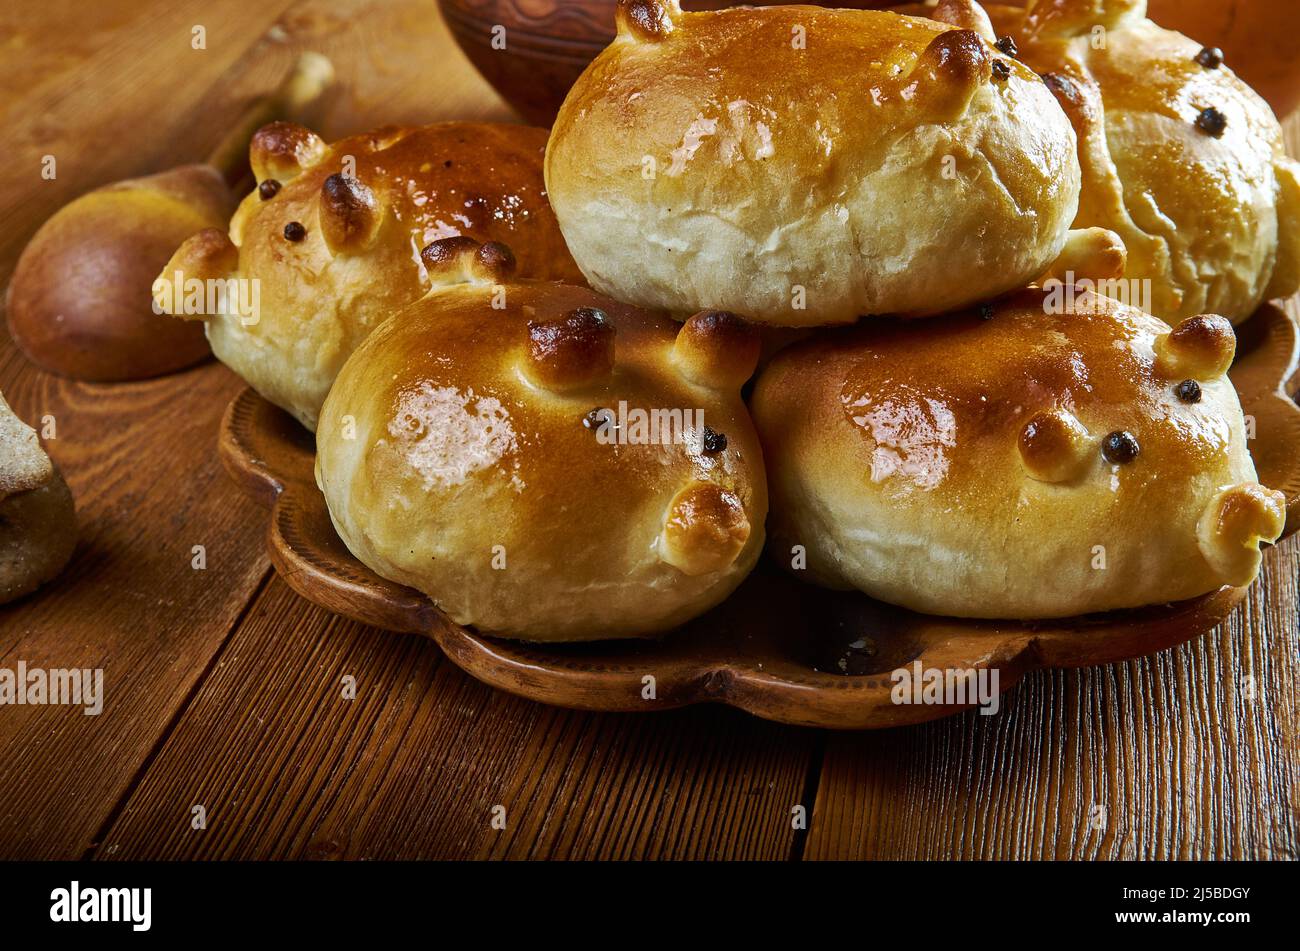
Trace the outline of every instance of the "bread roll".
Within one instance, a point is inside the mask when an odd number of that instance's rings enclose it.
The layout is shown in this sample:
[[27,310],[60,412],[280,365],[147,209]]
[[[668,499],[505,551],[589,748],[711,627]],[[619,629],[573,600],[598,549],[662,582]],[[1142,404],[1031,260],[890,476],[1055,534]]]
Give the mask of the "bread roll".
[[36,432],[18,419],[0,394],[0,603],[5,603],[29,593],[55,577],[69,561],[75,547],[77,533],[73,500],[66,483],[40,444]]
[[578,641],[651,635],[675,627],[724,599],[751,570],[761,550],[767,502],[763,467],[756,436],[739,392],[758,360],[756,330],[728,314],[698,314],[683,326],[572,285],[523,282],[491,287],[501,276],[482,270],[474,243],[459,240],[425,252],[430,265],[466,271],[474,282],[436,289],[378,328],[347,361],[326,401],[317,433],[317,478],[340,536],[355,556],[381,576],[423,591],[454,620],[484,632],[535,641]]
[[84,194],[57,211],[42,225],[21,253],[6,293],[9,334],[24,355],[44,369],[76,379],[102,381],[134,380],[174,372],[206,358],[210,352],[201,327],[173,321],[160,322],[151,306],[151,283],[180,243],[202,229],[225,224],[237,201],[218,171],[204,165],[189,165],[153,175],[114,183]]
[[806,577],[825,585],[857,588],[876,598],[926,613],[981,618],[1052,618],[1176,601],[1254,579],[1260,564],[1259,543],[1276,540],[1285,526],[1285,498],[1257,484],[1238,398],[1226,372],[1236,350],[1232,326],[1221,316],[1188,317],[1176,328],[1102,295],[1028,289],[980,310],[920,321],[876,321],[823,335],[781,352],[759,378],[751,404],[770,472],[772,550],[788,565],[796,544],[806,551]]
[[[419,250],[443,237],[466,236],[482,242],[508,241],[518,256],[519,273],[532,278],[580,280],[546,199],[541,172],[546,130],[517,126],[451,122],[416,128],[389,128],[327,144],[302,126],[277,121],[255,133],[249,159],[260,186],[244,200],[231,221],[228,235],[210,228],[181,245],[155,284],[155,300],[162,311],[188,319],[205,319],[212,351],[263,395],[313,429],[327,391],[343,362],[382,318],[419,297],[431,286]],[[196,314],[177,290],[192,279],[202,282],[239,279],[226,302]],[[440,280],[458,281],[458,274],[444,273]]]
[[[988,5],[994,31],[1015,41],[1021,61],[1043,75],[1070,118],[1078,136],[1083,183],[1076,227],[1102,227],[1118,233],[1128,251],[1128,278],[1135,290],[1126,300],[1170,321],[1206,312],[1219,313],[1239,323],[1267,299],[1288,296],[1300,288],[1300,166],[1285,156],[1281,129],[1269,106],[1211,50],[1146,18],[1146,0],[1036,0],[1025,10],[1006,5]],[[975,0],[942,0],[931,13],[952,23],[968,23]]]
[[1044,271],[1059,254],[1076,211],[1079,172],[1070,125],[1039,77],[973,33],[883,11],[780,7],[683,14],[675,0],[621,0],[616,39],[575,84],[555,123],[545,162],[548,189],[568,245],[593,288],[625,301],[685,315],[705,307],[727,308],[769,325],[808,326],[848,322],[863,314],[943,311],[1023,286]]

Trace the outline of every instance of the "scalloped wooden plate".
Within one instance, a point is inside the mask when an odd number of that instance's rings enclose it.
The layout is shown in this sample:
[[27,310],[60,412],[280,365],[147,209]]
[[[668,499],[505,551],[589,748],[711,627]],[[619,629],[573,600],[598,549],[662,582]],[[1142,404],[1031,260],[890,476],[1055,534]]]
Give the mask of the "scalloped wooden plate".
[[[891,671],[920,661],[924,669],[998,669],[1000,690],[1006,690],[1027,671],[1039,667],[1080,667],[1116,662],[1166,649],[1213,629],[1245,597],[1245,588],[1226,588],[1187,602],[1050,622],[976,621],[920,615],[877,602],[863,595],[814,589],[764,564],[724,604],[661,640],[567,645],[526,644],[482,636],[451,621],[422,594],[378,577],[354,558],[338,538],[314,479],[314,436],[250,389],[231,402],[222,423],[219,452],[233,478],[273,510],[267,543],[277,571],[296,592],[327,609],[376,627],[431,636],[454,662],[481,681],[523,697],[560,706],[605,711],[661,710],[702,702],[722,702],[782,723],[838,729],[886,728],[940,718],[972,705],[894,704]],[[1262,483],[1283,490],[1288,500],[1287,534],[1300,527],[1300,410],[1286,392],[1297,375],[1300,333],[1287,314],[1270,304],[1239,328],[1238,358],[1230,373],[1257,428],[1252,448]],[[646,699],[646,677],[654,677],[654,699]]]

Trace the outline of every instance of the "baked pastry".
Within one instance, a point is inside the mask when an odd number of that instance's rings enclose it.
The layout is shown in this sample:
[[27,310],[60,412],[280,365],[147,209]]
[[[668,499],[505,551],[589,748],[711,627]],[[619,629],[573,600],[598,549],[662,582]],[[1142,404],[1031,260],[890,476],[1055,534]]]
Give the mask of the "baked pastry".
[[70,559],[76,544],[76,525],[73,499],[67,485],[40,444],[36,432],[18,419],[0,394],[0,603],[5,603],[29,593],[55,577]]
[[[250,162],[260,186],[239,205],[227,234],[210,228],[182,244],[155,284],[155,299],[162,311],[187,319],[205,319],[212,351],[263,395],[313,429],[326,393],[343,362],[380,320],[427,292],[431,281],[420,259],[420,249],[439,239],[464,235],[482,242],[508,241],[519,258],[519,274],[538,279],[580,280],[546,200],[541,169],[546,130],[517,126],[451,122],[416,128],[389,128],[327,144],[302,126],[277,121],[256,132],[250,147]],[[210,313],[194,313],[180,290],[193,278],[204,282],[240,279]],[[456,281],[460,276],[446,271],[439,280]]]
[[829,332],[779,353],[758,380],[751,404],[768,464],[773,550],[789,564],[792,546],[803,546],[808,578],[828,586],[857,588],[878,599],[932,614],[1018,619],[1060,617],[1182,600],[1254,579],[1261,561],[1259,545],[1279,538],[1287,511],[1284,496],[1257,484],[1237,394],[1225,374],[1236,349],[1231,323],[1219,316],[1188,317],[1175,328],[1118,301],[1081,289],[1071,307],[1065,293],[1028,289],[979,310],[919,321],[871,321],[850,330]]
[[575,286],[540,282],[507,283],[503,267],[483,266],[482,249],[462,238],[437,242],[423,253],[428,268],[466,275],[471,282],[437,289],[380,326],[345,364],[326,401],[317,433],[316,477],[340,536],[355,556],[381,576],[423,591],[456,622],[490,633],[536,641],[577,641],[652,635],[675,627],[723,600],[751,570],[761,552],[767,499],[760,449],[739,389],[754,371],[760,345],[754,328],[728,313],[700,313],[682,325]]
[[1076,129],[1083,182],[1076,227],[1098,226],[1118,233],[1128,251],[1128,284],[1139,292],[1126,300],[1170,321],[1211,311],[1238,322],[1251,315],[1265,299],[1288,296],[1300,288],[1300,166],[1285,155],[1281,128],[1267,103],[1234,74],[1218,52],[1146,18],[1146,0],[1036,0],[1025,8],[989,3],[987,19],[975,0],[941,0],[931,15],[1014,45],[1021,61],[1043,75]]
[[209,349],[200,327],[173,321],[160,323],[151,305],[150,284],[181,242],[202,229],[225,224],[237,202],[218,171],[205,165],[189,165],[154,175],[113,183],[84,194],[54,213],[35,234],[20,255],[5,296],[10,335],[26,357],[44,369],[76,379],[106,381],[139,379],[174,372],[208,357]]
[[617,40],[596,59],[573,88],[555,122],[546,159],[547,189],[571,251],[593,288],[624,301],[686,315],[705,307],[725,308],[770,325],[809,326],[849,322],[864,314],[944,311],[1024,286],[1049,267],[1060,251],[1077,208],[1079,172],[1070,125],[1038,76],[974,33],[884,11],[785,7],[682,13],[676,0],[620,0]]

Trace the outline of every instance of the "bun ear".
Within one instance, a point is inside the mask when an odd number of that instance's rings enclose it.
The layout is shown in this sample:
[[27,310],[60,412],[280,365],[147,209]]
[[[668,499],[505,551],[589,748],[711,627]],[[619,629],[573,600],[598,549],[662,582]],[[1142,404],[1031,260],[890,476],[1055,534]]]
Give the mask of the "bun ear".
[[603,311],[593,307],[579,307],[557,321],[529,322],[526,377],[537,386],[557,392],[566,392],[586,387],[612,374],[615,360],[615,328]]
[[[968,29],[957,29],[942,33],[935,37],[920,54],[911,73],[895,80],[899,95],[931,103],[933,112],[938,117],[957,118],[965,113],[977,91],[992,76],[992,62],[979,33]],[[910,95],[907,91],[910,87],[915,91]]]
[[620,37],[627,37],[640,42],[659,42],[671,33],[682,13],[678,0],[619,0],[616,10],[616,25]]
[[358,251],[368,246],[378,233],[384,210],[371,189],[359,180],[335,172],[324,180],[319,197],[318,215],[322,235],[331,253],[335,255]]
[[323,140],[308,129],[295,123],[284,121],[277,121],[262,127],[255,132],[250,143],[250,165],[258,182],[273,179],[282,183],[291,180],[304,170],[320,161],[327,149]]
[[695,384],[715,389],[738,389],[752,376],[757,366],[761,349],[761,337],[756,327],[734,314],[726,311],[703,311],[691,317],[680,329],[674,342],[673,360],[686,378]]
[[974,0],[939,0],[934,8],[927,11],[927,15],[936,21],[948,23],[961,29],[973,31],[990,44],[996,42],[997,37],[988,15],[982,6]]
[[1157,338],[1154,345],[1157,371],[1168,379],[1180,379],[1209,380],[1225,375],[1235,356],[1236,337],[1231,322],[1219,315],[1200,315],[1185,319],[1170,333]]
[[422,249],[420,257],[433,287],[462,283],[483,284],[500,284],[509,280],[516,268],[516,260],[510,248],[499,242],[480,243],[464,235],[440,239]]
[[178,274],[180,287],[190,280],[205,282],[209,280],[223,280],[232,276],[238,268],[239,252],[225,231],[215,228],[207,228],[186,239],[174,253],[153,284],[153,300],[160,312],[186,320],[199,320],[212,315],[192,314],[176,306],[177,300],[163,290],[162,284],[171,285]]

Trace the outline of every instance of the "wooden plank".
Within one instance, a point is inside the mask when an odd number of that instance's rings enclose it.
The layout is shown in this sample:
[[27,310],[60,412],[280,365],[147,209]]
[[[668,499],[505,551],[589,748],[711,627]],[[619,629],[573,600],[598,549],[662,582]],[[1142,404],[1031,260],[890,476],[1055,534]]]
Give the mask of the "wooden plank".
[[[67,0],[54,0],[38,8],[8,3],[0,14],[0,34],[11,54],[0,59],[0,126],[9,131],[5,162],[0,163],[0,277],[6,280],[20,251],[40,223],[64,204],[95,186],[203,159],[254,93],[273,88],[276,76],[253,77],[246,96],[232,95],[230,71],[269,29],[292,0],[212,3],[198,0],[145,4],[132,0],[88,4]],[[42,156],[55,157],[58,171],[53,181],[42,178]],[[191,48],[193,26],[205,26],[207,49]]]
[[[277,577],[259,598],[104,839],[96,858],[240,858],[689,857],[784,858],[792,844],[791,808],[800,799],[815,733],[768,725],[731,710],[704,708],[650,715],[598,715],[551,709],[492,691],[458,671],[429,640],[371,629],[333,616],[299,599]],[[206,811],[206,829],[194,830],[191,819],[196,804]],[[356,699],[343,698],[344,676],[356,677]],[[495,806],[504,807],[505,830],[492,827]]]
[[[0,608],[0,667],[103,668],[105,708],[99,716],[85,716],[79,708],[51,706],[5,706],[0,715],[0,857],[80,857],[155,745],[158,737],[192,689],[269,565],[262,547],[262,513],[235,490],[211,452],[223,405],[241,386],[230,373],[213,364],[164,380],[117,386],[76,384],[35,373],[4,343],[0,345],[0,387],[20,415],[35,420],[52,415],[58,436],[46,444],[69,482],[77,502],[81,541],[65,574],[33,596]],[[193,568],[193,546],[204,546],[206,569]]]
[[[433,0],[183,0],[143,4],[136,0],[86,4],[72,0],[58,0],[41,6],[39,17],[19,4],[0,9],[0,35],[14,54],[0,59],[0,122],[11,133],[4,163],[0,163],[0,279],[6,279],[29,236],[55,210],[92,187],[204,159],[253,98],[274,88],[301,49],[315,49],[332,58],[341,82],[315,115],[322,136],[334,138],[393,123],[419,123],[449,118],[518,121],[511,110],[461,56]],[[41,176],[43,156],[57,158],[57,178],[47,181]],[[191,30],[198,24],[206,29],[206,49],[191,48]]]
[[[970,713],[914,730],[867,736],[836,735],[829,739],[805,856],[812,859],[1296,858],[1298,845],[1295,805],[1297,612],[1300,547],[1294,538],[1272,554],[1263,577],[1246,604],[1223,628],[1193,643],[1129,664],[1079,671],[1034,673],[1008,695],[1004,710],[991,718]],[[1255,699],[1244,679],[1253,678]]]

